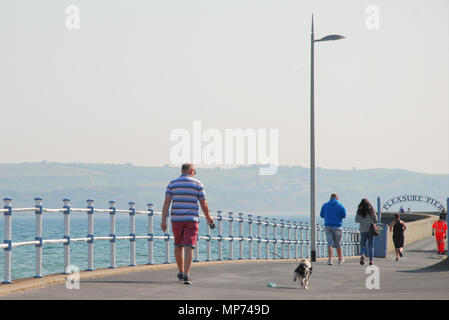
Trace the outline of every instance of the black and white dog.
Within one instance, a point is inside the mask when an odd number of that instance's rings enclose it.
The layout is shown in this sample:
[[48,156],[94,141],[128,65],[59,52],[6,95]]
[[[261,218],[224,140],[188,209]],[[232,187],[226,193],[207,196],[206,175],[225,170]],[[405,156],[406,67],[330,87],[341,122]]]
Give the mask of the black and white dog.
[[304,289],[308,289],[308,285],[312,271],[312,265],[309,260],[303,259],[299,263],[298,267],[294,270],[294,276],[293,281],[296,281],[297,279],[301,281],[301,285]]

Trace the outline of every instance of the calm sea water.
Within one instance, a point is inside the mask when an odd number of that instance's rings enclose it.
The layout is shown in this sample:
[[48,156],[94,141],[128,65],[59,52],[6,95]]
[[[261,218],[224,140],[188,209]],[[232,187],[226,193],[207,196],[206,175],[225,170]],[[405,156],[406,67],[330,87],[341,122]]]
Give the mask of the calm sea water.
[[[31,277],[35,276],[35,245],[12,248],[12,279]],[[12,224],[12,242],[33,241],[35,236],[35,215],[31,213],[13,213]],[[43,244],[43,275],[62,273],[64,269],[63,244]],[[43,213],[43,239],[62,239],[64,228],[63,213]],[[94,242],[94,265],[96,269],[109,267],[109,241],[99,240]],[[77,266],[82,270],[87,269],[87,242],[71,242],[71,264]],[[71,238],[86,237],[88,228],[87,213],[71,213]],[[130,264],[130,240],[116,240],[116,266],[125,266]],[[94,213],[94,236],[109,236],[109,213]],[[136,239],[136,258],[137,264],[146,264],[148,260],[148,241],[144,239]],[[128,236],[130,232],[129,215],[117,213],[116,218],[116,235]],[[309,214],[277,214],[267,215],[259,214],[266,217],[288,220],[309,223]],[[154,263],[163,263],[165,259],[165,240],[154,240]],[[136,235],[148,235],[148,217],[144,215],[136,215]],[[199,261],[206,260],[206,240],[200,240],[199,245],[200,250]],[[215,261],[218,257],[218,246],[216,240],[212,240],[211,251],[211,259]],[[154,216],[154,235],[163,235],[160,229],[160,216]],[[4,279],[4,251],[0,249],[0,278]],[[353,217],[349,215],[344,223],[344,227],[356,227]],[[4,239],[4,217],[0,215],[0,239]],[[206,222],[201,218],[199,235],[206,235]],[[229,257],[228,246],[228,241],[223,241],[223,258]],[[223,236],[229,235],[229,221],[223,221]],[[234,241],[234,258],[239,258],[239,243]],[[234,236],[239,236],[239,223],[233,222]],[[173,243],[171,239],[170,252],[170,261],[174,263],[173,250]],[[244,241],[244,256],[248,256],[248,243]],[[248,235],[248,223],[244,223],[244,235]],[[257,225],[253,223],[253,236],[257,236]],[[218,236],[218,227],[211,231],[212,236]],[[257,243],[253,243],[253,255],[256,256]],[[322,225],[323,221],[317,216],[317,223]],[[262,226],[262,237],[265,237],[265,228]],[[278,228],[277,238],[280,239],[280,228]],[[262,257],[264,254],[265,245],[262,245]],[[272,227],[270,227],[270,237],[272,237]],[[294,239],[293,232],[290,239]],[[285,230],[285,239],[288,234]]]

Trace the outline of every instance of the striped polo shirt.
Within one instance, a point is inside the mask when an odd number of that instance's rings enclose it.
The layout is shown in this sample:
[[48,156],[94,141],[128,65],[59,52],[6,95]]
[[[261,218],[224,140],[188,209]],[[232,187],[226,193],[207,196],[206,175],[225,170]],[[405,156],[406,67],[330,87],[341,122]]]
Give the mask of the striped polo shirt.
[[172,197],[171,214],[171,221],[176,222],[193,221],[198,222],[199,212],[198,200],[205,200],[205,191],[201,182],[190,175],[182,174],[176,179],[170,182],[167,187],[165,195]]

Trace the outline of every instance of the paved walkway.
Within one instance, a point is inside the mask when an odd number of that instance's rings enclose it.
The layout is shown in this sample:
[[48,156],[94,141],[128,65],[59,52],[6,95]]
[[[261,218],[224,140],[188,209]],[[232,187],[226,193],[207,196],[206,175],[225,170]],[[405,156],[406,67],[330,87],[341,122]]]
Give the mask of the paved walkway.
[[[391,253],[387,258],[374,260],[380,271],[380,290],[367,290],[365,283],[369,274],[365,273],[367,266],[360,266],[358,258],[348,258],[344,264],[328,266],[325,259],[315,263],[309,290],[300,289],[298,283],[293,282],[293,271],[296,266],[296,261],[266,261],[193,264],[191,277],[194,283],[190,286],[179,283],[176,279],[177,270],[174,265],[157,270],[141,271],[98,278],[81,279],[80,289],[67,290],[64,283],[1,296],[0,299],[176,299],[230,299],[234,300],[245,299],[251,300],[258,299],[411,299],[449,299],[449,260],[436,254],[434,239],[428,238],[411,244],[406,248],[402,260],[397,262]],[[266,287],[267,282],[276,282],[277,287]]]

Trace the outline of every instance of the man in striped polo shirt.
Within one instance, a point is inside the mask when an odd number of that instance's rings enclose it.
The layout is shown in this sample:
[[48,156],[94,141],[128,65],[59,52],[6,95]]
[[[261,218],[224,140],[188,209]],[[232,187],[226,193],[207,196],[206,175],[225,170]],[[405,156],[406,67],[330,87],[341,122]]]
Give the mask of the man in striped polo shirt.
[[[170,182],[166,189],[164,206],[162,212],[161,230],[165,232],[167,229],[166,220],[170,205],[171,203],[171,216],[172,228],[175,240],[175,257],[178,268],[178,279],[182,281],[186,284],[192,284],[189,276],[190,268],[193,258],[193,250],[196,245],[199,226],[199,212],[198,201],[200,202],[201,208],[206,218],[208,224],[212,224],[214,221],[210,215],[208,206],[206,200],[204,187],[201,182],[193,177],[196,173],[193,164],[188,163],[182,165],[181,169],[182,173],[178,178]],[[184,250],[184,260],[183,257],[183,248]]]

